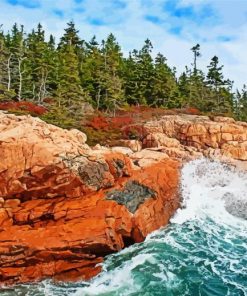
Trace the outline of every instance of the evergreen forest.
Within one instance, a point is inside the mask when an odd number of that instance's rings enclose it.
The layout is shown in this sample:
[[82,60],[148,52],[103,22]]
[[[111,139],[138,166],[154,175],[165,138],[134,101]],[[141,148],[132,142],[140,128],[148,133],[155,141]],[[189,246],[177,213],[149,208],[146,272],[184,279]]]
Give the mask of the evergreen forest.
[[47,37],[41,23],[29,33],[25,32],[25,27],[14,24],[11,31],[5,32],[2,25],[0,29],[0,103],[13,101],[17,102],[28,101],[40,106],[49,106],[49,111],[46,115],[46,120],[57,123],[82,116],[86,107],[91,106],[95,109],[113,115],[116,111],[127,106],[149,106],[169,109],[174,108],[196,108],[206,114],[211,113],[233,116],[239,120],[247,121],[247,89],[245,84],[241,90],[234,90],[232,80],[224,76],[222,64],[217,56],[213,56],[208,64],[206,73],[197,67],[201,54],[201,49],[199,43],[191,48],[191,65],[187,66],[182,74],[178,75],[175,68],[170,67],[165,56],[159,52],[154,58],[152,42],[148,39],[144,41],[143,48],[132,50],[128,56],[124,56],[120,46],[113,34],[109,34],[105,40],[98,42],[95,36],[89,41],[82,40],[73,21],[67,24],[61,39],[56,41],[53,35]]

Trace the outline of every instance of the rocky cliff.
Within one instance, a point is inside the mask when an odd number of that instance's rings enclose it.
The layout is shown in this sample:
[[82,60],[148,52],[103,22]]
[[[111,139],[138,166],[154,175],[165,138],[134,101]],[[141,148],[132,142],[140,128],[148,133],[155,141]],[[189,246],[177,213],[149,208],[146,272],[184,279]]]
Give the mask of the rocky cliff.
[[115,252],[133,243],[142,241],[150,232],[166,224],[179,206],[179,172],[183,161],[205,156],[233,162],[237,161],[246,166],[247,154],[247,124],[227,118],[218,117],[211,120],[207,117],[183,115],[179,116],[165,116],[159,120],[149,122],[138,127],[132,126],[131,128],[141,132],[140,141],[133,140],[121,141],[122,147],[105,148],[98,145],[91,149],[86,143],[86,135],[77,130],[68,131],[45,123],[37,118],[0,113],[0,282],[6,284],[35,281],[50,277],[57,280],[67,280],[88,279],[100,272],[100,265],[105,255]]
[[[164,116],[160,119],[147,122],[143,124],[133,125],[129,129],[142,135],[139,140],[125,140],[123,145],[131,148],[132,152],[136,152],[136,147],[140,147],[137,156],[147,154],[147,151],[160,152],[170,157],[184,160],[188,160],[200,157],[216,158],[228,162],[246,166],[247,154],[247,123],[243,122],[236,122],[233,118],[221,117],[212,117],[182,114],[176,115]],[[134,153],[132,157],[136,155]]]
[[123,153],[102,147],[90,149],[86,143],[86,135],[76,130],[67,131],[45,123],[37,118],[0,113],[0,282],[6,284],[34,281],[49,277],[59,280],[87,279],[97,274],[100,270],[98,263],[102,262],[104,256],[110,253],[115,252],[133,243],[142,241],[148,233],[168,223],[169,219],[179,205],[178,187],[179,169],[179,162],[171,159],[162,159],[158,162],[149,161],[146,165],[135,166],[130,158]]
[[182,148],[185,150],[192,147],[194,151],[198,152],[205,156],[212,156],[219,155],[243,161],[247,160],[247,123],[241,122],[235,122],[235,119],[224,117],[215,117],[211,119],[206,116],[183,115],[179,116],[164,116],[160,121],[151,121],[144,125],[145,132],[147,135],[143,141],[144,147],[155,147],[164,146],[168,148]]

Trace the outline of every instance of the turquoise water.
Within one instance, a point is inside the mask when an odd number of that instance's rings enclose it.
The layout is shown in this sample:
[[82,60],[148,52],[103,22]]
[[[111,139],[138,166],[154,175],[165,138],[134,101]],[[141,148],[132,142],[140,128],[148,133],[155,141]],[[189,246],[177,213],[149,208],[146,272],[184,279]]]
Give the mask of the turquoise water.
[[65,295],[82,296],[90,295],[121,296],[129,295],[134,296],[141,295],[145,296],[160,295],[174,296],[195,295],[216,295],[243,296],[247,295],[247,174],[239,172],[216,162],[211,162],[203,159],[189,163],[183,168],[181,190],[183,201],[183,206],[173,218],[170,225],[153,233],[142,243],[134,245],[117,254],[112,255],[107,258],[103,266],[104,271],[89,283],[64,284],[56,285],[49,281],[45,281],[36,285],[21,286],[10,289],[2,289],[0,295],[7,296],[19,295],[36,296],[61,296]]

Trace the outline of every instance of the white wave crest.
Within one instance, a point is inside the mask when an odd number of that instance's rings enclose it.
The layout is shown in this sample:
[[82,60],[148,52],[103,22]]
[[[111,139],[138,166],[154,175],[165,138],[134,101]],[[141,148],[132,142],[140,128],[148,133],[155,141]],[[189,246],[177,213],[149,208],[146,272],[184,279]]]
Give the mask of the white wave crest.
[[247,221],[243,219],[247,219],[247,174],[234,168],[216,161],[212,161],[205,159],[200,159],[187,163],[182,170],[181,183],[182,205],[181,210],[180,208],[170,222],[174,223],[181,224],[187,221],[198,219],[203,219],[207,217],[213,219],[216,223],[229,225],[238,227],[240,226],[246,229]]

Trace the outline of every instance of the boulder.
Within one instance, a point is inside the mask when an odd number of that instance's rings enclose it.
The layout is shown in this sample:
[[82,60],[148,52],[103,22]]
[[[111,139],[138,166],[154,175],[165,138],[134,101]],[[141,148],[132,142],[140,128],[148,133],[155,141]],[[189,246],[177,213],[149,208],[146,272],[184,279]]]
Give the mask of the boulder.
[[111,146],[124,147],[129,148],[134,152],[136,152],[141,151],[142,147],[142,143],[140,141],[136,140],[116,140],[111,142]]

